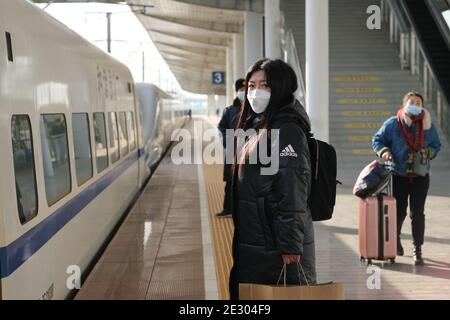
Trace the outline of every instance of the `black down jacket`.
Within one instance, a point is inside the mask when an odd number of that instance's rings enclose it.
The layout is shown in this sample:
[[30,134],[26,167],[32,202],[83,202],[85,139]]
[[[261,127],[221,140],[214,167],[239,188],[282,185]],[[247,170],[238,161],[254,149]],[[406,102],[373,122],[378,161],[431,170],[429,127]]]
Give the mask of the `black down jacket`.
[[[307,202],[310,189],[310,180],[311,174],[308,145],[304,130],[310,132],[310,121],[304,109],[296,99],[293,103],[279,109],[276,116],[269,129],[279,129],[279,169],[277,173],[272,175],[261,175],[261,164],[245,164],[241,174],[235,173],[233,177],[233,216],[235,227],[233,242],[233,256],[234,262],[230,277],[230,293],[231,299],[238,299],[238,283],[276,284],[283,266],[281,254],[292,254],[301,255],[301,263],[309,283],[315,283],[316,279],[315,264],[314,233],[311,215]],[[287,268],[287,284],[299,284],[299,278],[296,264],[290,264]],[[300,282],[305,283],[303,275]]]
[[[222,143],[225,150],[226,148],[226,129],[235,129],[238,122],[241,110],[241,103],[239,99],[235,98],[232,105],[225,108],[221,119],[218,125],[218,128],[221,133],[222,137]],[[232,166],[231,164],[226,164],[225,162],[223,173],[223,181],[232,181],[232,176],[231,172]]]

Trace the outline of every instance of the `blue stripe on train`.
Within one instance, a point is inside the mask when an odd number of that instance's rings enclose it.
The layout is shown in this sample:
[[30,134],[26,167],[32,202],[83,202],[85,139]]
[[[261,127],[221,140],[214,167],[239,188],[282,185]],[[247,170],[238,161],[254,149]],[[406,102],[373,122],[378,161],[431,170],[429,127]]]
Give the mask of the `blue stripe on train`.
[[7,246],[0,248],[0,278],[4,278],[9,276],[29,258],[42,247],[61,229],[83,209],[134,163],[137,159],[143,155],[143,148],[139,150],[127,158],[119,165],[104,176],[92,184],[76,196],[63,206],[55,211],[48,217],[19,238]]

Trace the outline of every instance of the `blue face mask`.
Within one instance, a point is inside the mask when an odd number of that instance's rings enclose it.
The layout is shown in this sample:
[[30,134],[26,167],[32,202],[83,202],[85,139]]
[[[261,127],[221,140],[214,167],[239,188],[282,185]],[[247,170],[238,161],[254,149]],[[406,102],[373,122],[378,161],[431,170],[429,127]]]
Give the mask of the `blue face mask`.
[[413,116],[417,116],[421,114],[422,112],[422,108],[414,105],[409,104],[408,106],[407,104],[406,111],[407,113]]
[[243,102],[245,97],[245,91],[239,91],[238,93],[238,97],[241,102]]

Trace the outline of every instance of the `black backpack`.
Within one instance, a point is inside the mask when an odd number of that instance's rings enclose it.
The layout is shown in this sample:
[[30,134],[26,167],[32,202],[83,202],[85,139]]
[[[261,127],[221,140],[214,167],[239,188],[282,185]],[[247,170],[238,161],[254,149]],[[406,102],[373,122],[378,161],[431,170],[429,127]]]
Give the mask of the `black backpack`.
[[307,137],[310,154],[311,168],[311,192],[308,200],[308,204],[310,208],[313,221],[321,221],[331,219],[336,201],[336,187],[338,183],[342,184],[336,180],[337,174],[337,159],[336,152],[333,146],[327,143],[313,138],[313,133],[306,133]]

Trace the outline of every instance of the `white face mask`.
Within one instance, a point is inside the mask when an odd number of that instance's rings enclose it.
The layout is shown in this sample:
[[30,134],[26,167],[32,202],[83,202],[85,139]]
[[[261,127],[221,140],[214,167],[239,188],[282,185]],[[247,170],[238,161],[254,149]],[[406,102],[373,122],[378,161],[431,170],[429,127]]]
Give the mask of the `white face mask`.
[[251,106],[253,110],[256,114],[260,114],[264,112],[267,107],[268,106],[271,95],[271,93],[264,90],[258,89],[253,89],[248,91],[248,93],[247,97]]
[[417,116],[421,114],[422,112],[422,106],[412,105],[414,104],[409,103],[406,107],[406,112],[413,116]]

